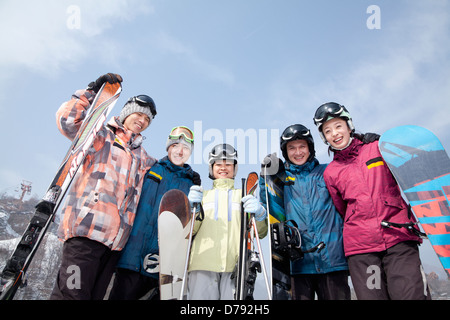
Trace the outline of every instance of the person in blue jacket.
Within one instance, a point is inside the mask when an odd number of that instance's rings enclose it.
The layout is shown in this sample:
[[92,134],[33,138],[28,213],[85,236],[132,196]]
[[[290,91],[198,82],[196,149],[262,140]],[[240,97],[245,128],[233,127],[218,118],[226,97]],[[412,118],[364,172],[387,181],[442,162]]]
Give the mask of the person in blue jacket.
[[[113,286],[109,298],[111,300],[137,300],[151,291],[159,293],[159,280],[158,265],[159,255],[157,222],[159,213],[159,206],[162,196],[169,190],[178,189],[188,194],[191,186],[201,184],[200,176],[186,163],[192,152],[194,141],[194,134],[188,127],[180,126],[172,129],[169,135],[166,146],[168,155],[157,162],[145,175],[141,198],[138,206],[135,220],[131,234],[118,262]],[[152,294],[153,299],[159,299],[159,294]]]
[[[285,219],[295,222],[301,237],[301,251],[306,252],[322,243],[326,245],[319,250],[303,254],[303,258],[291,261],[292,300],[314,300],[316,295],[319,300],[350,300],[350,290],[348,282],[348,267],[343,248],[343,222],[333,203],[324,181],[323,173],[327,165],[319,163],[315,156],[314,141],[309,129],[299,123],[286,128],[280,138],[280,148],[285,159],[284,163],[274,155],[267,156],[264,160],[262,174],[264,174],[264,164],[271,168],[272,172],[267,171],[267,175],[276,175],[282,179],[282,186],[280,192],[269,192],[269,214],[282,220],[281,216],[285,215]],[[260,187],[261,202],[267,203],[263,178]]]

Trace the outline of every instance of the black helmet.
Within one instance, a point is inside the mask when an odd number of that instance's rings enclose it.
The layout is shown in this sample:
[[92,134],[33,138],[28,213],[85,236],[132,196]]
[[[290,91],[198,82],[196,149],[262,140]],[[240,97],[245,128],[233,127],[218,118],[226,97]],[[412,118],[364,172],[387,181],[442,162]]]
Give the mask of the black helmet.
[[280,147],[282,151],[283,156],[286,161],[290,161],[287,154],[286,146],[289,141],[300,140],[305,140],[308,144],[310,155],[307,161],[312,160],[315,156],[314,141],[309,129],[304,126],[300,124],[295,124],[286,128],[283,132],[280,138]]

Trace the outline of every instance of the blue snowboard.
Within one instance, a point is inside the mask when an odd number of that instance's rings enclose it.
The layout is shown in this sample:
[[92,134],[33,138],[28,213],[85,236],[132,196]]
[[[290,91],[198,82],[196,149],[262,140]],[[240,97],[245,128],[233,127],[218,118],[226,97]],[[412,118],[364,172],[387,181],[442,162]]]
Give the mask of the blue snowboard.
[[385,161],[393,174],[405,196],[409,202],[424,231],[425,231],[447,274],[450,278],[450,159],[438,138],[427,129],[417,126],[408,125],[394,128],[389,130],[382,135],[379,142],[380,151]]

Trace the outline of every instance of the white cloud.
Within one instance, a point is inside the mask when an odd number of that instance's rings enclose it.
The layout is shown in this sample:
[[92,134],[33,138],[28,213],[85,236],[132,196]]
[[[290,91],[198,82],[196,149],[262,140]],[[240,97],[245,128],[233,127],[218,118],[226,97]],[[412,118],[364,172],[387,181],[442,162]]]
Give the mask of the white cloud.
[[[448,32],[450,28],[450,3],[445,1],[423,2],[416,1],[407,6],[401,19],[384,23],[381,30],[369,31],[382,33],[382,40],[377,51],[366,55],[358,61],[346,61],[348,72],[337,76],[330,74],[322,81],[306,86],[297,80],[293,84],[291,77],[272,84],[271,97],[273,97],[273,105],[278,106],[268,118],[278,118],[284,114],[288,118],[296,114],[306,121],[305,125],[312,126],[312,117],[317,107],[322,103],[329,101],[336,101],[346,105],[354,118],[357,129],[381,133],[391,127],[404,124],[412,124],[421,125],[433,130],[443,141],[449,141],[450,133],[448,116],[450,108],[450,80],[447,73],[450,68],[450,38]],[[298,106],[305,106],[301,113],[298,112]],[[296,106],[296,110],[290,106]]]
[[347,98],[349,106],[355,109],[354,115],[362,120],[362,128],[380,128],[381,132],[390,127],[406,123],[421,125],[438,130],[443,127],[447,127],[447,133],[441,132],[449,137],[447,113],[450,108],[450,103],[448,70],[450,70],[450,39],[448,35],[450,24],[450,8],[447,2],[437,2],[433,5],[420,3],[409,8],[410,11],[405,20],[399,21],[393,29],[385,32],[393,32],[387,39],[380,54],[367,64],[360,65],[340,83],[336,85],[336,91],[340,91],[340,95]]
[[[56,0],[46,0],[46,2],[7,0],[0,3],[0,32],[3,49],[0,53],[0,66],[4,71],[8,71],[9,75],[21,68],[50,75],[55,74],[66,64],[75,65],[86,59],[95,48],[95,44],[100,45],[103,41],[108,44],[108,40],[98,37],[118,22],[131,19],[138,14],[154,12],[146,1],[137,0],[97,1],[94,7],[91,1],[86,0],[69,2]],[[5,73],[1,77],[6,78]]]

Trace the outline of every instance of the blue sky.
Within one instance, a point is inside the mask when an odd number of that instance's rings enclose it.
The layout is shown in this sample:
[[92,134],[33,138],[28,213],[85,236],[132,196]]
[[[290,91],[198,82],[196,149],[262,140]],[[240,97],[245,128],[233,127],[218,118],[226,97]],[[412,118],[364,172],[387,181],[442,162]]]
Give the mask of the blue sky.
[[[4,134],[1,140],[0,192],[14,190],[22,180],[32,181],[33,193],[43,196],[70,144],[56,129],[55,113],[61,103],[70,98],[71,94],[106,72],[120,73],[124,78],[123,92],[111,115],[117,115],[128,98],[138,94],[147,94],[153,97],[159,114],[146,132],[145,149],[158,159],[165,155],[166,138],[171,128],[179,124],[196,128],[196,148],[191,163],[201,175],[205,189],[211,187],[204,156],[221,136],[235,139],[241,162],[238,179],[253,171],[259,171],[259,160],[265,153],[278,151],[279,133],[290,124],[301,123],[311,128],[315,139],[317,156],[322,163],[332,161],[311,120],[316,109],[323,102],[336,101],[348,107],[358,131],[382,133],[392,127],[407,124],[422,125],[438,135],[446,148],[450,150],[449,102],[450,98],[450,1],[399,0],[395,1],[269,0],[157,0],[153,1],[129,0],[102,1],[72,0],[21,1],[3,0],[0,4],[0,37],[2,44],[0,55],[0,112]],[[368,29],[367,22],[373,13],[366,13],[370,4],[380,7],[380,29]]]

